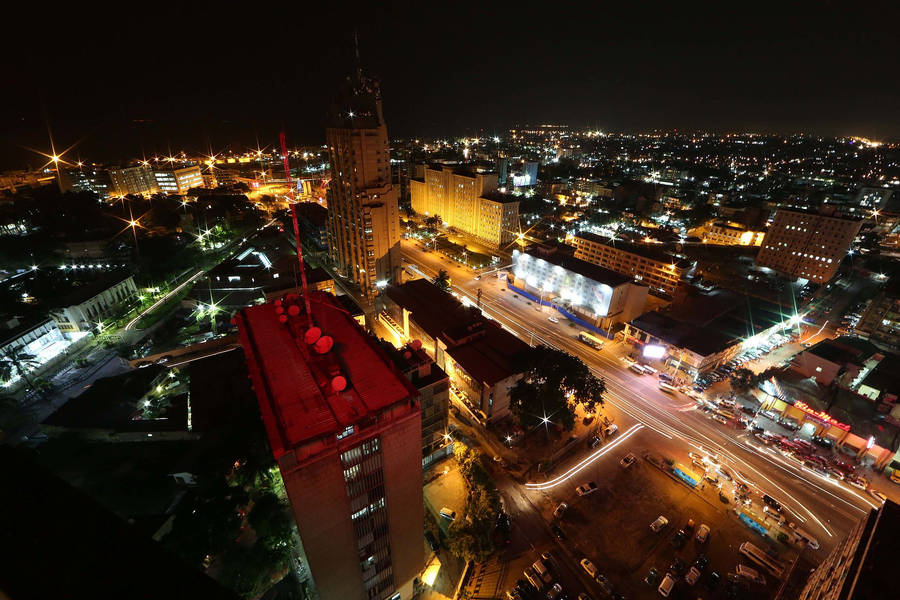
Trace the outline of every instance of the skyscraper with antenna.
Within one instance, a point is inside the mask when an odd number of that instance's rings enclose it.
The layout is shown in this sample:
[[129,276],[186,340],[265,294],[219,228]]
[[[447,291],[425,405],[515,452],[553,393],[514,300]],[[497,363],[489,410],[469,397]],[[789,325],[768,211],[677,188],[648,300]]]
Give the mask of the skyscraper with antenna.
[[380,284],[391,280],[399,266],[399,248],[400,234],[397,190],[392,185],[389,142],[382,110],[382,97],[379,81],[364,75],[356,44],[356,70],[347,80],[330,107],[327,120],[326,136],[332,175],[328,198],[330,254],[339,271],[354,282],[366,298],[373,298]]

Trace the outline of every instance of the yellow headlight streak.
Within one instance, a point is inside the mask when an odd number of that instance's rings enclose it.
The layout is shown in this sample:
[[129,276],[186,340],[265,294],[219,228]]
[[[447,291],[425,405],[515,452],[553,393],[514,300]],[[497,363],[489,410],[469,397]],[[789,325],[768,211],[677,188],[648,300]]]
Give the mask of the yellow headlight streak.
[[544,490],[551,489],[562,483],[594,462],[603,455],[623,442],[639,430],[643,429],[643,425],[639,424],[635,424],[615,441],[593,453],[576,465],[564,473],[549,481],[542,483],[528,483],[524,486],[530,490]]

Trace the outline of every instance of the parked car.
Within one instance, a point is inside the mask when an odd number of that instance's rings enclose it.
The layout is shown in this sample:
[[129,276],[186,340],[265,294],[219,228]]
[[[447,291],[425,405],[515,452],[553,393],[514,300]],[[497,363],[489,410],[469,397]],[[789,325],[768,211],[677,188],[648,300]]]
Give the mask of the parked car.
[[658,593],[663,597],[668,597],[672,592],[675,586],[676,580],[671,573],[667,573],[665,577],[661,583],[658,588]]
[[548,321],[550,321],[552,323],[557,324],[559,323],[559,319],[555,318],[557,317],[550,316],[549,318],[548,316]]
[[708,566],[709,562],[708,557],[704,554],[699,554],[696,559],[693,566],[702,572]]
[[721,575],[716,571],[711,571],[707,577],[704,586],[706,589],[711,590],[715,589],[721,581]]
[[595,492],[599,488],[596,482],[591,481],[585,483],[581,485],[576,488],[576,492],[578,496],[585,496]]
[[659,578],[659,573],[657,567],[651,567],[644,579],[645,584],[652,586],[656,584],[656,583]]
[[591,579],[595,579],[598,572],[597,568],[588,558],[584,558],[579,562],[585,571],[591,578]]
[[665,516],[660,515],[655,521],[651,523],[650,528],[653,532],[657,533],[667,526],[669,521]]
[[701,524],[696,533],[695,538],[698,543],[706,543],[708,539],[710,532],[710,528],[705,524]]
[[622,468],[627,469],[631,467],[636,461],[636,457],[630,453],[623,457],[619,463]]
[[442,507],[439,512],[440,516],[451,521],[455,520],[457,512],[446,507]]
[[678,549],[683,546],[688,536],[686,532],[682,528],[674,534],[670,540],[670,545],[674,548]]
[[686,564],[681,558],[677,557],[670,566],[669,570],[679,576],[683,574],[686,568]]
[[594,449],[602,444],[602,441],[600,437],[595,435],[591,437],[588,443],[588,445],[590,449]]
[[696,584],[700,577],[701,573],[697,568],[692,566],[689,570],[685,578],[685,581],[687,584],[692,586]]
[[561,598],[563,589],[560,583],[556,583],[547,591],[547,600],[556,600]]
[[556,538],[562,541],[566,540],[566,536],[564,532],[558,524],[551,525],[551,530],[554,534]]

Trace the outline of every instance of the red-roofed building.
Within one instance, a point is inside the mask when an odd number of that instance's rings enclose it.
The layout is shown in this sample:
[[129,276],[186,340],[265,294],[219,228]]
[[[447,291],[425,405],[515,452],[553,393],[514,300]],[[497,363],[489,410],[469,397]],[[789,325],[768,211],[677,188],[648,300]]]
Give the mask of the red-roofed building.
[[379,299],[379,308],[391,325],[404,339],[421,341],[422,347],[447,374],[465,397],[469,405],[482,413],[486,421],[497,421],[509,415],[509,390],[523,375],[518,359],[530,346],[502,328],[499,323],[484,316],[478,308],[464,305],[450,294],[421,278],[399,285],[389,285]]
[[419,575],[424,565],[420,408],[416,389],[394,365],[374,338],[368,335],[334,296],[324,292],[309,292],[311,324],[302,297],[288,295],[284,299],[242,310],[236,317],[250,375],[273,453],[280,467],[302,542],[302,550],[320,598],[380,599],[412,596],[413,579]]

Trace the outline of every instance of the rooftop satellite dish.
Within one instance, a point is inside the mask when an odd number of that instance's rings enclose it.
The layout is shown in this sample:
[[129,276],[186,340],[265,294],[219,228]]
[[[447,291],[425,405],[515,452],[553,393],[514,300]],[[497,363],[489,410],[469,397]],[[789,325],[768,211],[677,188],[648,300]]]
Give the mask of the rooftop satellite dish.
[[282,300],[280,299],[276,299],[274,302],[275,306],[281,306],[282,304]]
[[280,315],[284,313],[284,307],[279,305],[275,308],[275,313]]
[[320,354],[324,354],[328,352],[332,349],[334,343],[332,337],[326,335],[319,338],[315,343],[314,348],[316,352]]
[[331,381],[331,386],[334,392],[340,392],[346,389],[347,383],[346,378],[339,375],[334,377]]
[[408,350],[403,353],[403,358],[408,360],[412,358],[412,353]]
[[288,319],[287,315],[283,314],[280,314],[278,317],[279,322],[282,323],[286,323]]
[[310,345],[315,343],[321,338],[322,334],[321,330],[317,327],[312,327],[305,332],[304,337],[306,344]]
[[417,351],[421,349],[422,348],[422,344],[421,340],[415,339],[410,344],[413,349]]
[[288,314],[291,316],[295,316],[299,315],[300,311],[300,310],[299,306],[295,305],[291,305],[288,309]]

